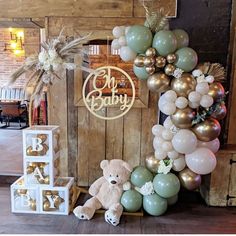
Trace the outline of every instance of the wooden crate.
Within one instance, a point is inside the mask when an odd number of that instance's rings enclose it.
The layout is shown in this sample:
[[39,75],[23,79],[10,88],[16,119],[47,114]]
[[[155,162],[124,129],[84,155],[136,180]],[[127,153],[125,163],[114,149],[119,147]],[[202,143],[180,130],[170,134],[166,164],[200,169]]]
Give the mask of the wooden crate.
[[228,145],[216,154],[217,160],[217,164],[216,168],[210,175],[202,176],[202,184],[200,188],[200,192],[206,203],[210,206],[236,206],[236,145]]

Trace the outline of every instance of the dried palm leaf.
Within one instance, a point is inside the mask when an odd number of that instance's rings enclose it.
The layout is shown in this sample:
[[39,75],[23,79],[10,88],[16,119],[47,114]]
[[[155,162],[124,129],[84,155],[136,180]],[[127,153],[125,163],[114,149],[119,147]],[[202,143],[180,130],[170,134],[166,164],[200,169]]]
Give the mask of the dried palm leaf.
[[216,82],[221,82],[225,81],[225,70],[223,66],[221,64],[217,63],[212,63],[209,68],[208,73],[208,75],[212,75],[214,78]]

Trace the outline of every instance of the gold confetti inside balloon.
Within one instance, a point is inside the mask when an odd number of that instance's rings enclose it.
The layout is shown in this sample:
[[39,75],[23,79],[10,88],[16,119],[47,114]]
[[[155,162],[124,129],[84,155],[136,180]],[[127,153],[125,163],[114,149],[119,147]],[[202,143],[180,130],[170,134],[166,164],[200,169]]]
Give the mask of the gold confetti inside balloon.
[[195,125],[192,129],[192,130],[197,137],[199,141],[207,142],[211,141],[215,139],[219,136],[221,129],[221,127],[219,123],[216,119],[212,118],[209,118],[204,121],[200,123]]
[[147,87],[148,87],[150,91],[159,93],[164,91],[168,89],[170,81],[169,77],[165,74],[162,72],[158,72],[150,76],[149,77],[147,80]]
[[180,181],[181,185],[182,186],[187,189],[190,190],[194,190],[198,188],[201,184],[201,175],[195,173],[188,168],[183,169],[185,170],[180,171],[178,176]]
[[147,155],[145,159],[146,165],[147,168],[152,172],[157,173],[159,165],[159,161],[160,162],[157,158],[156,160],[154,153],[151,153]]
[[176,92],[178,96],[186,97],[187,98],[189,93],[195,89],[196,85],[196,81],[192,75],[188,73],[183,73],[181,77],[182,78],[174,78],[171,83],[171,89],[175,91]]
[[171,120],[173,123],[177,128],[186,129],[192,127],[192,122],[194,119],[196,115],[196,111],[190,108],[191,107],[187,107],[183,109],[179,109],[177,108],[175,113],[172,115],[171,116]]
[[167,62],[171,64],[175,62],[177,58],[175,54],[168,54],[166,57]]
[[209,87],[208,95],[210,95],[214,100],[215,101],[216,101],[223,98],[225,94],[225,92],[224,88],[221,83],[217,82],[215,82],[209,85]]

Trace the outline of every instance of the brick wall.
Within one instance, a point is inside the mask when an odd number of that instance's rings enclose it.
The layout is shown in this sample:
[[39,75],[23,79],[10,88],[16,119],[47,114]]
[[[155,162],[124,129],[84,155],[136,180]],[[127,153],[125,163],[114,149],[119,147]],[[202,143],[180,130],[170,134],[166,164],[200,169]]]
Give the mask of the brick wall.
[[[39,44],[40,40],[39,33],[39,29],[25,29],[24,31],[25,43],[25,55],[19,56],[15,55],[13,52],[9,51],[4,51],[5,43],[9,43],[10,39],[10,34],[8,29],[2,29],[0,27],[0,87],[4,86],[7,82],[12,72],[13,72],[23,64],[25,57],[33,53],[35,53],[39,51]],[[16,82],[13,87],[23,87],[25,84],[27,80],[28,76],[26,75],[22,75]]]

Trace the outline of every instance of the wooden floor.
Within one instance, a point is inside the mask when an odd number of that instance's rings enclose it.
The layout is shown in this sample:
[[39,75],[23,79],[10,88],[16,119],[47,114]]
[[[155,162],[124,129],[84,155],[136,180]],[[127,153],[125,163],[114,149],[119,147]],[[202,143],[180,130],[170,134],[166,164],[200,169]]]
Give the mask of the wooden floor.
[[[23,234],[29,233],[34,234],[46,233],[51,234],[71,233],[78,234],[84,233],[91,234],[102,233],[113,234],[117,233],[121,234],[146,233],[152,234],[165,233],[170,233],[174,234],[179,233],[236,233],[236,207],[226,208],[207,207],[203,202],[198,193],[182,193],[179,202],[174,206],[169,208],[167,212],[164,216],[159,217],[143,216],[145,217],[123,216],[122,217],[120,225],[116,227],[111,226],[104,221],[103,215],[98,214],[90,221],[80,221],[72,214],[68,216],[31,215],[27,214],[12,214],[10,211],[10,195],[8,186],[2,186],[0,189],[0,233]],[[79,200],[80,203],[84,201],[83,195]]]
[[22,142],[22,130],[16,130],[0,129],[0,151],[1,149],[0,158],[0,175],[21,175],[23,172],[23,163]]

